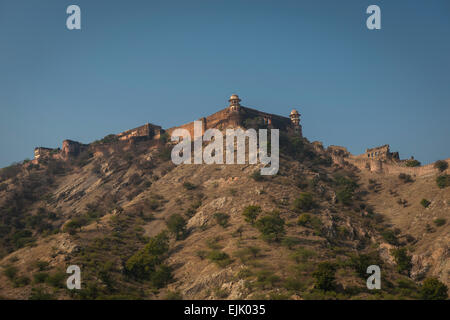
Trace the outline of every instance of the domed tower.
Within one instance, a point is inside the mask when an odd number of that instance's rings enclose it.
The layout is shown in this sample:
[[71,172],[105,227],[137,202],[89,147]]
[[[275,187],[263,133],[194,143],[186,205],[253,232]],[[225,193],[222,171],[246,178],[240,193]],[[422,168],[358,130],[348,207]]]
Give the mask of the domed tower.
[[302,129],[300,123],[300,116],[299,112],[295,109],[293,109],[290,114],[290,118],[295,131],[297,133],[300,135],[302,135]]
[[230,104],[229,103],[229,107],[231,111],[239,111],[240,106],[240,102],[241,100],[237,94],[233,94],[229,97],[231,98],[228,100]]
[[290,118],[294,126],[299,126],[300,120],[300,116],[299,112],[295,109],[293,109],[290,114]]
[[228,101],[229,101],[228,114],[228,125],[232,127],[237,127],[241,126],[241,115],[240,113],[241,109],[240,102],[241,100],[237,94],[232,94],[234,95],[231,95]]

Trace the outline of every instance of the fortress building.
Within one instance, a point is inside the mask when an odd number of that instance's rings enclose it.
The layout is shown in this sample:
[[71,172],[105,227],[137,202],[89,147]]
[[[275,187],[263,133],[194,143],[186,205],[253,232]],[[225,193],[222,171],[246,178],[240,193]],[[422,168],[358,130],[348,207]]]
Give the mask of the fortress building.
[[150,138],[159,139],[162,129],[161,127],[153,124],[148,123],[144,125],[133,129],[128,130],[117,135],[118,139],[121,140],[127,140],[139,138]]
[[[277,129],[295,134],[302,137],[302,128],[300,124],[300,114],[295,110],[292,111],[289,117],[285,117],[260,111],[252,108],[246,107],[241,105],[241,100],[237,94],[232,94],[228,100],[229,104],[227,107],[209,116],[200,118],[199,121],[202,121],[202,127],[203,131],[212,128],[223,130],[230,128],[235,128],[239,127],[244,128],[257,127],[262,128]],[[174,129],[181,128],[188,130],[193,137],[194,121],[180,126],[171,128],[166,131],[170,134]]]
[[[236,94],[232,94],[228,100],[228,106],[211,115],[199,119],[202,124],[202,134],[208,129],[212,128],[223,130],[230,128],[278,129],[283,132],[300,137],[302,136],[301,114],[294,108],[287,117],[264,112],[241,105],[241,98]],[[337,146],[329,146],[326,150],[321,142],[315,140],[312,144],[316,152],[330,156],[334,163],[338,165],[344,165],[351,164],[359,169],[375,173],[394,174],[405,173],[413,175],[422,175],[433,174],[438,170],[431,164],[418,167],[406,167],[407,160],[401,160],[398,152],[391,152],[388,144],[377,147],[366,149],[364,153],[357,155],[351,154],[345,147]],[[53,149],[41,147],[35,148],[33,164],[48,159],[59,159],[66,160],[77,156],[85,150],[94,153],[103,148],[109,148],[113,142],[120,144],[132,144],[139,141],[146,140],[158,141],[164,133],[171,134],[175,129],[182,128],[188,130],[192,137],[194,136],[194,121],[165,130],[159,126],[151,123],[113,135],[114,139],[102,143],[84,144],[70,140],[63,141],[62,149]],[[446,161],[450,164],[450,159]]]
[[56,154],[60,152],[60,148],[56,149],[41,147],[36,147],[34,151],[34,159],[38,160],[39,159],[51,158],[54,154]]
[[382,146],[368,149],[367,148],[365,154],[361,155],[363,157],[372,159],[383,160],[395,160],[399,161],[399,153],[397,152],[390,152],[390,146],[387,144]]
[[[228,106],[213,114],[199,119],[202,123],[202,128],[203,134],[207,129],[214,128],[225,131],[228,128],[241,128],[245,129],[252,128],[257,129],[261,128],[274,129],[278,129],[302,137],[302,127],[300,123],[300,114],[296,109],[292,110],[289,117],[285,117],[260,111],[252,108],[246,107],[241,105],[241,100],[237,94],[232,94],[228,100]],[[176,128],[183,128],[188,130],[193,137],[194,135],[194,121],[182,125],[165,130],[160,126],[149,123],[120,133],[115,136],[119,143],[133,143],[143,140],[156,140],[160,139],[162,134],[166,132],[170,135]],[[75,157],[85,150],[95,151],[95,148],[100,148],[99,144],[86,145],[72,140],[63,141],[62,149],[36,148],[34,162],[38,162],[41,159],[48,157],[63,159],[67,159]]]

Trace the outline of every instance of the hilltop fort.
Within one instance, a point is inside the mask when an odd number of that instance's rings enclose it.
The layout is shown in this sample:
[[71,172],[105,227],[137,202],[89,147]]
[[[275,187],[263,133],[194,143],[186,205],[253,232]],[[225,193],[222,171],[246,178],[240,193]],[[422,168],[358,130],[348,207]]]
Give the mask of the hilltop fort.
[[[227,107],[211,115],[198,119],[202,124],[202,131],[212,128],[222,130],[240,127],[244,128],[255,127],[275,128],[302,138],[302,126],[300,122],[300,113],[293,108],[288,117],[267,113],[241,105],[241,100],[238,95],[234,94],[228,99],[229,103]],[[423,166],[418,162],[413,166],[409,165],[413,159],[401,160],[398,152],[391,152],[388,144],[367,149],[364,153],[357,155],[351,154],[345,147],[332,145],[325,149],[321,142],[315,141],[313,145],[318,152],[331,157],[335,164],[352,164],[361,170],[365,170],[375,173],[395,174],[404,173],[418,176],[436,173],[437,169],[431,164]],[[78,155],[87,149],[94,153],[100,149],[109,142],[115,142],[131,144],[144,140],[159,140],[164,136],[169,136],[175,129],[180,128],[187,129],[192,137],[194,133],[194,121],[182,125],[166,129],[158,125],[149,123],[117,134],[105,137],[103,141],[99,141],[89,144],[83,144],[79,142],[70,140],[64,140],[61,148],[56,149],[41,147],[35,148],[33,164],[42,160],[51,158],[65,160]]]

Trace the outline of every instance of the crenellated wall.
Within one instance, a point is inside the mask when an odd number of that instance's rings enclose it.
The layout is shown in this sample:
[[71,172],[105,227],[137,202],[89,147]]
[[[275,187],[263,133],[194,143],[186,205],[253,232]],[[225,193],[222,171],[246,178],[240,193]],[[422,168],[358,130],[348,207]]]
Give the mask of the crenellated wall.
[[[256,125],[264,124],[264,127],[277,129],[289,132],[301,137],[302,135],[302,128],[299,122],[300,115],[296,110],[292,110],[290,117],[285,117],[273,114],[263,112],[250,108],[241,106],[239,102],[241,101],[237,95],[232,95],[229,100],[230,106],[208,116],[200,118],[202,125],[202,134],[208,129],[213,128],[224,130],[228,128],[246,127],[246,120],[254,120]],[[191,136],[194,137],[194,122],[190,122],[164,131],[160,126],[148,123],[142,126],[122,132],[116,135],[118,141],[132,145],[142,140],[152,140],[156,141],[161,138],[161,133],[168,133],[170,136],[174,130],[178,128],[188,130]],[[75,141],[69,140],[63,141],[62,150],[58,150],[57,156],[65,160],[77,156],[82,152],[88,149],[94,153],[103,153],[108,151],[100,147],[117,141],[113,139],[109,142],[86,145]],[[38,161],[43,155],[52,152],[50,148],[36,148],[34,161]]]
[[157,138],[159,139],[161,132],[161,127],[153,124],[148,123],[144,125],[133,129],[128,130],[117,135],[118,139],[121,140],[129,140],[135,138],[143,137],[148,138]]
[[[422,176],[440,173],[434,166],[435,163],[417,167],[406,167],[404,161],[399,159],[398,152],[391,153],[389,150],[389,145],[385,145],[377,148],[366,149],[366,153],[359,155],[352,155],[345,147],[335,146],[329,146],[326,151],[332,158],[334,163],[342,165],[346,163],[350,163],[362,171],[369,171],[375,173],[379,173],[395,175],[402,173],[408,174],[414,176]],[[446,162],[450,165],[450,159],[447,159]],[[450,172],[448,168],[446,171]]]
[[[302,134],[300,125],[296,129],[289,118],[267,113],[246,107],[240,106],[238,110],[230,108],[229,107],[221,110],[209,116],[198,119],[198,121],[202,121],[202,126],[203,132],[211,128],[222,130],[229,128],[244,127],[244,121],[248,119],[253,119],[258,118],[262,119],[269,128],[276,128],[281,130],[294,131],[301,136]],[[188,130],[192,138],[194,135],[194,121],[186,124],[168,129],[166,131],[170,136],[174,130],[180,128]]]

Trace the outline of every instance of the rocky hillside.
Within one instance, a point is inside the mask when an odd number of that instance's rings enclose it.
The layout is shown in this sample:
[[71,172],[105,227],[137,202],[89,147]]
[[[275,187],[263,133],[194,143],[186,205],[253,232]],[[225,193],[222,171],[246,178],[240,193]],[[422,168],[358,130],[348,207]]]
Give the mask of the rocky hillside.
[[[260,176],[258,165],[173,165],[170,159],[171,146],[163,141],[105,142],[104,151],[92,154],[88,150],[69,160],[45,160],[36,164],[27,162],[2,169],[0,175],[0,297],[22,299],[332,299],[410,299],[427,298],[431,287],[443,294],[444,284],[449,284],[449,228],[450,187],[437,187],[436,176],[410,178],[366,172],[348,164],[336,164],[326,152],[319,152],[305,139],[287,135],[281,137],[280,172],[275,176]],[[82,290],[65,289],[66,268],[74,264],[80,266],[82,274]],[[380,265],[382,274],[382,290],[368,290],[366,268],[372,264]],[[425,280],[432,277],[440,280]]]

